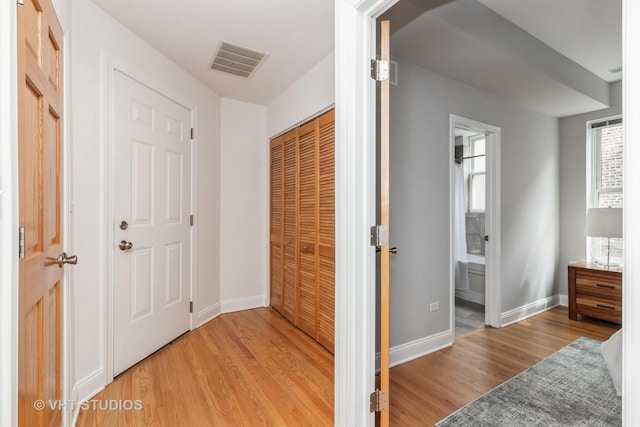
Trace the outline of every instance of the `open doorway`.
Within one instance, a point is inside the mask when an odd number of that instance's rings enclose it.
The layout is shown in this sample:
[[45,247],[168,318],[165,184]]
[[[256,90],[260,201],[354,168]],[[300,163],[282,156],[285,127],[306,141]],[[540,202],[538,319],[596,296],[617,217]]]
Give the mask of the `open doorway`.
[[496,288],[498,284],[492,264],[496,259],[496,252],[500,236],[499,222],[495,217],[499,211],[499,162],[500,130],[496,127],[455,115],[450,116],[450,148],[453,154],[451,165],[450,192],[452,272],[451,295],[451,319],[452,342],[457,336],[488,325],[499,326],[499,311],[496,307]]

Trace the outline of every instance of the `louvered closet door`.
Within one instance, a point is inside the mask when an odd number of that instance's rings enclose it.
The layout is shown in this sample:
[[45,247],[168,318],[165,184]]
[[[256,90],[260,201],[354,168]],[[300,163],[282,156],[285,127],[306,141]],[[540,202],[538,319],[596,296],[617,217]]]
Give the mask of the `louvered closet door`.
[[335,125],[335,113],[333,110],[319,118],[319,184],[318,188],[319,196],[319,252],[319,342],[332,352],[334,351],[335,285]]
[[296,226],[296,206],[297,194],[296,190],[297,166],[296,162],[297,156],[297,130],[294,130],[284,135],[283,140],[284,164],[284,206],[283,241],[284,270],[283,281],[283,300],[281,313],[288,319],[295,324],[296,322],[297,292],[296,285],[297,281],[296,238],[297,231]]
[[270,146],[271,153],[270,184],[271,195],[270,206],[270,273],[271,277],[270,284],[270,302],[273,307],[280,312],[282,312],[283,290],[283,230],[284,190],[283,137],[279,137],[271,141]]
[[317,165],[317,148],[318,120],[314,121],[299,128],[299,196],[298,200],[299,222],[298,248],[299,262],[299,299],[298,326],[314,338],[318,340],[318,282],[317,277],[318,269],[316,251],[318,220]]

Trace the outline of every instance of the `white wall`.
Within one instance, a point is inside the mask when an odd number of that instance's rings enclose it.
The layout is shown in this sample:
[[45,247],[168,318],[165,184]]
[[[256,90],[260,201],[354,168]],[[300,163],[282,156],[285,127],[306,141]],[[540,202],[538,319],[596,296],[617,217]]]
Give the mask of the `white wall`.
[[107,327],[105,320],[108,279],[110,275],[107,263],[109,234],[113,224],[107,224],[107,141],[105,136],[108,130],[105,93],[108,74],[105,57],[114,64],[124,64],[128,70],[154,88],[196,111],[198,205],[196,214],[197,244],[197,313],[206,313],[219,302],[219,233],[220,161],[219,144],[220,114],[219,97],[87,0],[74,0],[72,5],[71,64],[71,139],[73,211],[75,223],[73,246],[79,260],[75,270],[74,292],[77,395],[71,398],[86,398],[105,385],[108,379],[105,337]]
[[267,134],[270,138],[307,121],[334,104],[335,100],[335,56],[332,52],[268,105],[267,114]]
[[[453,159],[449,157],[449,113],[454,114],[501,128],[502,205],[501,210],[501,253],[502,313],[558,293],[554,282],[558,250],[559,221],[558,130],[557,119],[524,109],[496,96],[457,82],[404,61],[399,61],[399,86],[391,88],[391,150],[390,167],[391,203],[390,246],[398,246],[398,255],[391,258],[391,321],[390,340],[393,347],[449,330],[449,305],[449,168]],[[440,310],[430,313],[428,304],[440,301]]]
[[0,338],[0,411],[0,425],[7,426],[17,425],[17,374],[18,352],[17,338],[18,332],[18,290],[17,229],[18,225],[17,198],[18,181],[17,170],[17,125],[16,28],[16,1],[0,2],[0,158]]
[[267,109],[263,106],[222,98],[221,105],[221,187],[220,286],[222,311],[226,312],[268,305],[268,237],[269,146],[266,131]]
[[584,229],[586,210],[586,183],[587,169],[586,165],[587,145],[587,139],[586,122],[622,114],[622,81],[610,84],[611,104],[610,108],[589,113],[562,118],[559,122],[560,140],[560,253],[558,273],[559,289],[560,294],[567,295],[568,291],[567,284],[568,280],[566,267],[569,263],[586,260],[586,239],[584,235]]

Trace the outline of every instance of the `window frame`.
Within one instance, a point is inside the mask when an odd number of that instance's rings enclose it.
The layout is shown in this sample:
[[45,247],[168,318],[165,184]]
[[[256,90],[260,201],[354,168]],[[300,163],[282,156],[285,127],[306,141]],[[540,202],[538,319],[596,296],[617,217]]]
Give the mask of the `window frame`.
[[[618,193],[622,195],[624,208],[624,181],[622,187],[601,188],[602,155],[601,150],[601,140],[595,137],[597,129],[619,125],[623,124],[622,114],[609,117],[587,121],[586,124],[587,160],[586,164],[587,168],[586,175],[586,202],[585,219],[589,208],[599,208],[599,198],[601,194],[614,194]],[[593,262],[594,260],[590,249],[595,242],[597,238],[586,236],[586,258],[588,262]],[[623,164],[624,162],[624,150],[623,152]],[[624,143],[624,134],[623,136],[623,145]]]
[[[486,213],[486,153],[487,149],[486,144],[486,135],[477,135],[469,138],[469,148],[470,156],[475,156],[475,143],[480,140],[485,141],[485,147],[484,154],[478,156],[485,157],[485,167],[483,172],[474,172],[474,162],[476,158],[468,159],[472,162],[469,166],[468,183],[468,207],[467,211],[470,213]],[[485,196],[485,205],[484,209],[472,209],[473,203],[473,184],[475,176],[485,176],[485,186],[484,190]]]
[[587,194],[587,209],[599,207],[599,199],[601,194],[619,194],[624,195],[624,187],[617,187],[601,188],[601,141],[595,137],[595,130],[622,124],[622,115],[613,116],[601,119],[593,120],[587,122],[587,167],[587,184],[586,188]]

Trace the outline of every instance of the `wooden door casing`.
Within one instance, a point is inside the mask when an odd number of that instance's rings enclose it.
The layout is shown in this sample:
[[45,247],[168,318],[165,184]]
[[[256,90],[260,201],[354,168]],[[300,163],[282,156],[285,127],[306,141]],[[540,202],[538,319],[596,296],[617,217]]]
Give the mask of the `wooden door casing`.
[[62,252],[62,168],[63,76],[62,61],[63,32],[49,0],[26,0],[17,12],[18,98],[19,220],[25,231],[25,245],[24,258],[19,261],[19,339],[18,384],[18,423],[23,426],[61,425],[61,411],[56,404],[61,398],[63,283],[63,270],[55,261]]

